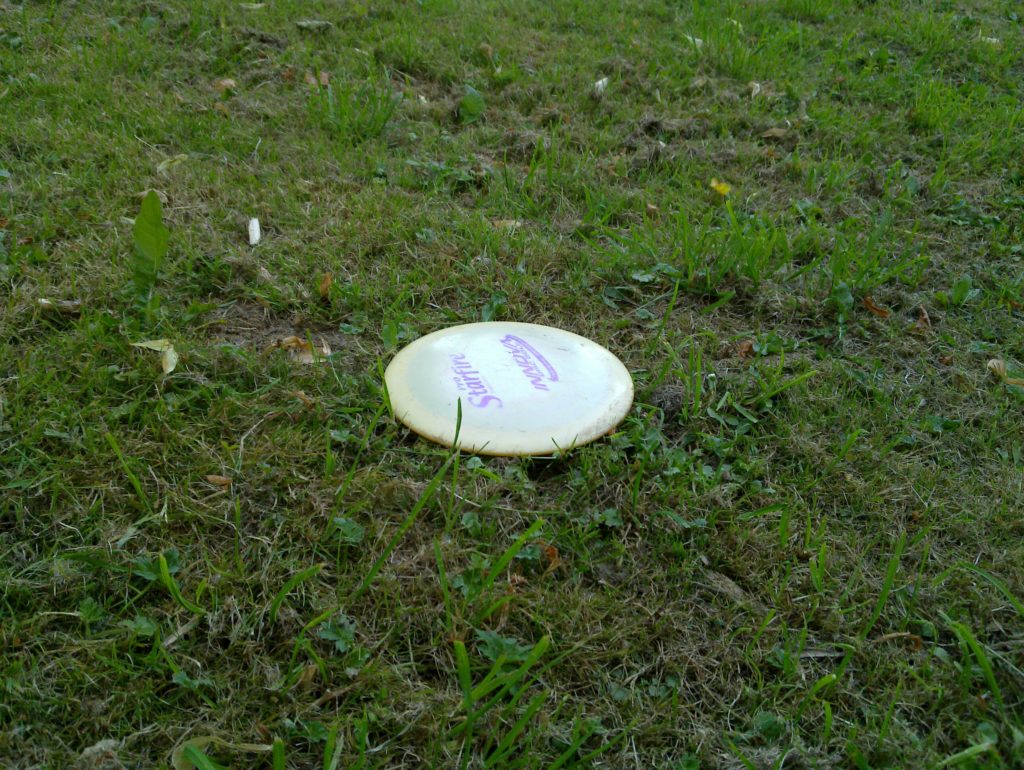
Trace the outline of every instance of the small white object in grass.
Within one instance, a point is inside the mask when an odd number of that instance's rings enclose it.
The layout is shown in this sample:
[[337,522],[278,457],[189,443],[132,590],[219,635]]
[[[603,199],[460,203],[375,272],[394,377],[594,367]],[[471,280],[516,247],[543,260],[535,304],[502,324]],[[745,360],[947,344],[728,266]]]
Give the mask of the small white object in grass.
[[683,34],[683,38],[692,45],[696,48],[702,48],[705,42],[701,39],[687,34]]
[[78,313],[81,309],[83,303],[79,300],[60,300],[56,301],[45,298],[38,298],[37,302],[39,309],[47,311],[71,314]]
[[262,233],[260,224],[258,218],[250,218],[248,222],[248,234],[249,244],[253,246],[257,245],[260,241],[262,237]]
[[594,83],[592,87],[592,95],[596,98],[600,98],[605,92],[609,83],[609,79],[607,76],[601,78]]
[[[633,383],[627,368],[609,351],[592,341],[560,329],[527,323],[488,322],[451,327],[422,337],[401,350],[386,369],[385,379],[394,413],[408,427],[425,438],[451,447],[456,441],[464,451],[498,456],[549,455],[586,444],[610,432],[628,413],[633,397]],[[461,401],[461,425],[455,429]]]

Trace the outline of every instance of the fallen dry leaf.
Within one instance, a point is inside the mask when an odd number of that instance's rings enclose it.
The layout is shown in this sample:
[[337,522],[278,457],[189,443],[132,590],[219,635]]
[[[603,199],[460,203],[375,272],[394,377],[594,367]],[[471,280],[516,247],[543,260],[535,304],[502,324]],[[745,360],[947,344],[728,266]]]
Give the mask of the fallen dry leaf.
[[752,340],[744,340],[737,345],[736,353],[742,359],[750,358],[754,356],[754,344]]
[[923,639],[919,635],[908,632],[895,632],[882,635],[872,640],[873,645],[889,641],[900,640],[905,640],[908,645],[915,651],[923,650]]
[[319,671],[319,667],[315,664],[309,664],[301,672],[294,686],[298,691],[308,691],[316,681]]
[[887,309],[877,304],[870,295],[866,295],[862,301],[864,307],[874,315],[883,318],[888,318],[892,312]]
[[332,273],[328,272],[322,276],[318,289],[321,300],[325,301],[329,301],[329,294],[333,281]]
[[157,165],[157,173],[164,173],[169,169],[178,164],[188,159],[188,155],[184,153],[180,153],[164,160]]
[[330,79],[330,75],[327,71],[321,70],[318,75],[318,82],[320,86],[326,87],[329,83]]
[[330,21],[322,20],[301,20],[295,22],[296,26],[300,29],[307,31],[324,31],[332,27],[333,25]]
[[987,367],[988,371],[1000,379],[1004,379],[1007,375],[1007,369],[1005,361],[1001,359],[992,359],[987,362]]
[[161,359],[162,367],[164,374],[169,374],[175,369],[179,360],[179,356],[170,341],[166,339],[158,339],[134,343],[130,343],[135,347],[143,348],[156,351],[162,354]]
[[[317,353],[313,345],[308,339],[304,339],[294,335],[289,335],[274,342],[267,350],[284,349],[294,361],[305,364],[312,364],[316,361]],[[326,341],[322,341],[319,354],[322,358],[331,355],[331,349]]]
[[706,573],[710,586],[716,591],[732,599],[736,602],[742,604],[749,602],[750,598],[747,594],[737,583],[727,576],[721,573],[711,570],[707,570]]
[[232,484],[232,479],[224,476],[213,474],[205,476],[206,481],[213,485],[226,488]]
[[220,101],[216,101],[213,106],[213,110],[218,112],[225,116],[230,116],[230,112],[229,109],[225,103]]
[[784,127],[773,127],[765,131],[760,135],[763,139],[771,141],[780,141],[786,138],[789,134],[789,129]]
[[750,81],[747,85],[747,89],[749,93],[751,99],[756,98],[763,91],[761,84],[755,81]]
[[917,333],[924,333],[931,328],[932,324],[928,313],[923,305],[918,308],[918,319],[911,329],[912,332]]
[[490,221],[492,225],[497,228],[508,229],[514,230],[522,226],[523,222],[518,219],[499,219]]
[[697,92],[702,90],[709,85],[710,79],[705,76],[697,76],[689,83],[688,90],[691,92]]
[[311,349],[312,345],[308,340],[301,338],[296,335],[289,335],[275,341],[270,348],[278,348],[286,350],[301,349]]
[[564,562],[560,557],[557,547],[551,544],[541,543],[541,552],[543,561],[546,563],[546,573],[550,573],[562,566]]
[[237,88],[237,84],[235,80],[231,78],[221,78],[213,81],[213,87],[218,93],[222,94],[228,91],[232,91]]
[[1000,359],[992,359],[987,362],[987,370],[1006,384],[1020,387],[1024,387],[1024,377],[1017,376],[1008,369],[1004,360]]
[[317,86],[318,82],[316,77],[312,71],[307,70],[304,73],[303,79],[305,84],[311,86]]
[[316,401],[302,390],[292,391],[292,395],[297,399],[300,400],[307,409],[313,409],[316,405]]

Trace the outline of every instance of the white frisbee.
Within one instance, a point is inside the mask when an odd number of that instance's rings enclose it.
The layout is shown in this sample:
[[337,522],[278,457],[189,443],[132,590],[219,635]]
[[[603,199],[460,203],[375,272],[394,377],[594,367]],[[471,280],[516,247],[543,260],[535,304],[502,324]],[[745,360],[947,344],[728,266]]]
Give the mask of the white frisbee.
[[393,411],[406,426],[425,438],[449,446],[455,445],[458,408],[461,400],[462,418],[457,440],[462,450],[489,455],[545,455],[585,444],[611,431],[626,416],[633,399],[632,377],[617,357],[595,342],[561,329],[528,323],[492,322],[457,326],[434,332],[411,343],[397,354],[384,373]]

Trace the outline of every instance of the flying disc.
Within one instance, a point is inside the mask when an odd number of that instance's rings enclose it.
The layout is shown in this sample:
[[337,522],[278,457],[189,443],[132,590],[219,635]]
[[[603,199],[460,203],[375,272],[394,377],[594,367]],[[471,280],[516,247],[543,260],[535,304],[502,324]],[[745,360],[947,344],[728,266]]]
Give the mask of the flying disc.
[[461,325],[434,332],[411,343],[395,356],[384,375],[394,415],[413,431],[427,439],[475,453],[506,456],[547,455],[585,444],[611,431],[627,414],[634,394],[631,376],[619,359],[599,344],[565,330],[528,323],[490,322]]

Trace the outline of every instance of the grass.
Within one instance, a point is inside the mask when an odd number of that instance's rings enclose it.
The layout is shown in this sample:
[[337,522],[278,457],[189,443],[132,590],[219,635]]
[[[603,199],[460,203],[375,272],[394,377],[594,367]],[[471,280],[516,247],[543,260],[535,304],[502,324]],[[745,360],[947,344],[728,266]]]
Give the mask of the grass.
[[[0,766],[22,768],[371,767],[1012,768],[1024,764],[1024,389],[989,373],[990,358],[1024,369],[1024,135],[1020,8],[1010,1],[770,0],[766,2],[508,3],[170,0],[16,4],[0,0]],[[619,355],[636,378],[637,404],[614,435],[555,459],[462,458],[414,437],[391,417],[380,374],[396,348],[442,326],[484,319],[539,321],[592,337]],[[168,339],[180,359],[165,375],[166,354],[132,343]],[[261,219],[264,241],[248,246],[248,218]]]

